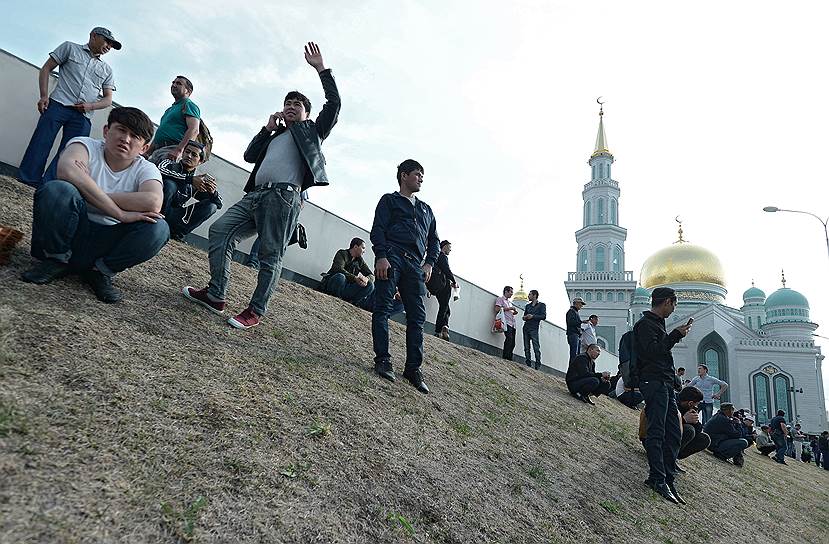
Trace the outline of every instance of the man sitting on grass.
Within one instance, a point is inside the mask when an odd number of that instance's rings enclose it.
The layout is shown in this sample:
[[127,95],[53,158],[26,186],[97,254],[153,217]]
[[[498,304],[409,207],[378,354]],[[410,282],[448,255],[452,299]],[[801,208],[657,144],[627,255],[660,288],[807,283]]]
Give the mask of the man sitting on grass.
[[157,167],[140,156],[146,150],[153,133],[153,125],[145,113],[136,108],[119,107],[109,113],[103,141],[87,137],[77,137],[69,141],[58,162],[56,179],[39,186],[34,198],[31,254],[41,261],[20,276],[24,282],[45,284],[73,272],[79,273],[101,302],[112,303],[122,300],[122,293],[112,286],[112,279],[117,273],[148,260],[157,254],[169,239],[169,229],[160,212],[163,200],[161,176]]
[[768,456],[776,451],[776,448],[769,434],[769,425],[761,425],[761,432],[757,435],[756,442],[756,448],[759,454],[769,457]]
[[595,361],[601,353],[601,348],[596,344],[590,344],[585,352],[571,359],[566,376],[566,383],[571,395],[585,403],[595,405],[590,399],[590,395],[598,396],[602,394],[607,395],[610,390],[610,377],[608,372],[595,373]]
[[742,437],[741,422],[734,415],[734,406],[730,403],[723,403],[719,411],[704,425],[704,430],[711,438],[711,443],[708,449],[714,453],[715,457],[724,461],[732,458],[735,465],[741,467],[744,463],[743,451],[749,446],[749,441]]

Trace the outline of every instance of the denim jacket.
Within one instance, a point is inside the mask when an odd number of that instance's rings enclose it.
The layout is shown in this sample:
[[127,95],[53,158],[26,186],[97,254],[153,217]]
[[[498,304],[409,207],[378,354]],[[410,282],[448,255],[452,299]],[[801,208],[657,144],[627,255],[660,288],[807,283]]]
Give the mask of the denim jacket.
[[385,258],[391,246],[404,251],[421,261],[425,259],[425,263],[434,266],[439,252],[439,239],[436,232],[436,223],[432,209],[418,198],[413,206],[411,201],[398,192],[384,194],[378,203],[370,236],[376,259]]
[[288,129],[304,160],[306,167],[301,188],[303,191],[312,186],[324,186],[329,184],[325,170],[325,159],[321,150],[321,143],[330,133],[337,121],[341,103],[335,81],[330,68],[319,73],[325,95],[326,101],[315,121],[310,120],[294,123],[288,128],[281,126],[272,132],[263,127],[250,143],[243,156],[245,161],[255,164],[244,189],[246,193],[255,189],[255,178],[271,141]]

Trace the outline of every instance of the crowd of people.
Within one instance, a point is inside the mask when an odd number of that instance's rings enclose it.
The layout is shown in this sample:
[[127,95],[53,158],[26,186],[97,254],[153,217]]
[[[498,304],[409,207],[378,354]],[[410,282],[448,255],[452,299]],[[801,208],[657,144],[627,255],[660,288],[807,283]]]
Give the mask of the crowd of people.
[[[195,172],[209,157],[213,140],[192,97],[194,86],[187,77],[178,74],[171,83],[172,105],[165,111],[157,130],[145,112],[133,107],[117,107],[110,111],[101,141],[89,137],[93,112],[110,106],[115,88],[113,69],[100,57],[122,47],[108,28],[95,27],[85,45],[65,41],[51,53],[39,73],[38,122],[20,166],[20,180],[35,187],[31,252],[38,262],[20,275],[23,281],[44,285],[69,274],[79,274],[102,302],[117,303],[124,296],[112,283],[118,273],[152,259],[171,238],[181,239],[223,207],[216,178]],[[704,449],[741,467],[744,451],[754,443],[759,453],[783,463],[791,436],[795,455],[803,460],[805,436],[787,426],[782,411],[756,434],[751,417],[727,402],[713,415],[713,404],[729,386],[700,365],[698,377],[684,381],[684,369],[675,370],[670,349],[688,333],[692,320],[668,333],[664,324],[677,305],[674,291],[659,287],[652,292],[652,307],[620,341],[618,373],[596,372],[596,361],[601,352],[597,337],[598,316],[579,317],[585,301],[576,297],[566,316],[569,363],[565,382],[573,398],[592,405],[591,397],[607,395],[640,412],[640,436],[648,457],[649,475],[645,483],[670,502],[685,503],[675,485],[675,475],[684,471],[676,462]],[[233,252],[241,241],[256,236],[257,283],[246,308],[226,320],[234,328],[248,329],[262,322],[281,272],[284,254],[291,240],[303,242],[297,223],[308,188],[329,185],[321,147],[336,125],[341,105],[336,83],[315,42],[304,46],[304,59],[318,74],[326,101],[313,121],[311,100],[297,90],[286,93],[281,110],[272,113],[244,151],[244,159],[254,165],[241,198],[209,226],[208,281],[205,287],[183,286],[182,296],[218,315],[225,315]],[[426,291],[438,300],[435,334],[449,340],[450,301],[460,288],[447,260],[453,245],[438,237],[434,212],[417,194],[422,188],[425,169],[417,160],[403,160],[396,169],[397,190],[380,196],[369,237],[376,260],[373,267],[365,262],[366,241],[357,237],[334,255],[330,269],[322,274],[321,290],[371,312],[375,373],[388,381],[396,381],[389,345],[389,317],[405,311],[406,352],[402,376],[421,393],[430,393],[422,373]],[[531,290],[521,319],[526,364],[539,370],[542,366],[539,326],[548,316],[537,290]],[[513,360],[519,310],[512,304],[513,288],[506,285],[492,308],[504,334],[503,358]],[[829,471],[829,448],[825,431],[810,447],[813,457]],[[46,169],[46,160],[59,130],[63,130],[59,153]],[[48,76],[57,67],[61,73],[56,89],[48,94]]]

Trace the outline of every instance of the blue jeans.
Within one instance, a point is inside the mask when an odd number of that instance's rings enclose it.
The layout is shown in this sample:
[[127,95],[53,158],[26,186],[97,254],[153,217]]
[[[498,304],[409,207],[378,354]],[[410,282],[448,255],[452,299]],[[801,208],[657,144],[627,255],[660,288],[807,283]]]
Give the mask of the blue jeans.
[[422,298],[425,294],[425,278],[418,259],[392,246],[387,253],[387,258],[391,266],[388,272],[388,280],[375,280],[374,310],[372,316],[372,333],[375,362],[390,360],[388,319],[393,313],[395,290],[399,289],[406,315],[406,369],[416,369],[421,366],[423,358],[423,327],[427,316]]
[[86,202],[76,187],[66,181],[54,180],[41,185],[36,192],[34,198],[31,254],[38,259],[50,259],[68,264],[76,270],[89,270],[94,266],[100,272],[110,276],[148,260],[157,254],[169,239],[169,228],[163,220],[156,223],[141,222],[104,225],[88,220]]
[[531,343],[535,357],[535,367],[539,368],[541,364],[541,353],[539,341],[539,328],[528,328],[526,324],[522,327],[525,358],[526,366],[532,366],[532,359],[530,355]]
[[253,243],[249,252],[247,260],[245,264],[250,267],[258,270],[260,265],[258,256],[259,252],[260,242],[258,236]]
[[569,347],[569,359],[572,359],[579,354],[580,336],[576,334],[569,333],[567,335],[567,339]]
[[713,402],[699,402],[698,405],[698,410],[700,418],[700,422],[703,426],[712,418],[713,414]]
[[235,248],[241,240],[258,234],[260,243],[259,254],[260,265],[256,287],[249,305],[258,316],[266,315],[268,301],[280,276],[285,251],[298,219],[300,208],[300,194],[297,188],[286,185],[275,187],[252,191],[225,212],[209,229],[209,250],[210,280],[207,293],[217,300],[225,300],[230,274],[230,266]]
[[786,437],[780,432],[772,432],[771,437],[776,447],[776,452],[775,457],[778,462],[783,462],[788,448]]
[[642,394],[637,390],[631,391],[625,391],[617,397],[617,400],[630,408],[635,408],[642,402],[643,398]]
[[357,283],[348,283],[344,274],[340,273],[336,273],[326,279],[324,285],[324,291],[329,294],[361,307],[364,305],[366,300],[371,296],[374,291],[374,284],[369,282],[366,286],[362,286]]
[[645,444],[649,466],[649,480],[655,484],[672,483],[676,472],[676,462],[681,442],[681,430],[679,420],[677,416],[678,411],[673,384],[661,381],[650,380],[641,382],[639,387],[645,402],[645,415],[647,419],[647,428]]
[[[63,105],[50,99],[47,109],[40,117],[20,165],[19,170],[19,177],[24,183],[36,187],[40,186],[43,181],[56,179],[58,157],[70,139],[81,136],[89,136],[91,129],[91,120],[74,109]],[[63,129],[61,141],[56,154],[45,175],[44,168],[55,139],[61,128]]]
[[716,449],[711,451],[724,458],[731,458],[741,454],[749,446],[749,442],[745,439],[741,438],[737,438],[733,439],[727,439],[723,440],[718,444]]

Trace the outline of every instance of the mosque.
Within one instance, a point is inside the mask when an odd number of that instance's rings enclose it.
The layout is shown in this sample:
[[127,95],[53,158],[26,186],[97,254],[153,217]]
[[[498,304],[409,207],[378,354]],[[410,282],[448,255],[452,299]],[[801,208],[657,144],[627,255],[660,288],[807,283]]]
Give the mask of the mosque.
[[602,347],[617,353],[619,339],[650,306],[650,292],[657,287],[671,287],[677,292],[678,308],[666,323],[668,331],[692,318],[695,322],[688,336],[672,349],[676,366],[686,368],[688,377],[695,375],[697,364],[704,362],[712,375],[729,383],[722,400],[754,412],[758,424],[766,423],[781,408],[789,421],[801,423],[804,432],[816,434],[828,428],[821,367],[824,358],[812,335],[819,325],[810,321],[808,300],[804,295],[786,285],[785,276],[781,273],[781,287],[767,297],[764,291],[753,285],[743,293],[743,305],[738,309],[725,305],[726,287],[724,268],[719,258],[706,248],[686,242],[680,222],[677,242],[655,252],[643,263],[637,283],[633,271],[625,270],[624,244],[628,231],[619,225],[619,183],[610,176],[614,157],[608,149],[603,122],[603,112],[600,108],[598,132],[594,151],[589,160],[591,178],[583,190],[583,225],[575,234],[577,245],[576,272],[569,272],[565,287],[569,298],[582,297],[585,301],[582,318],[595,314],[600,317],[597,336]]

